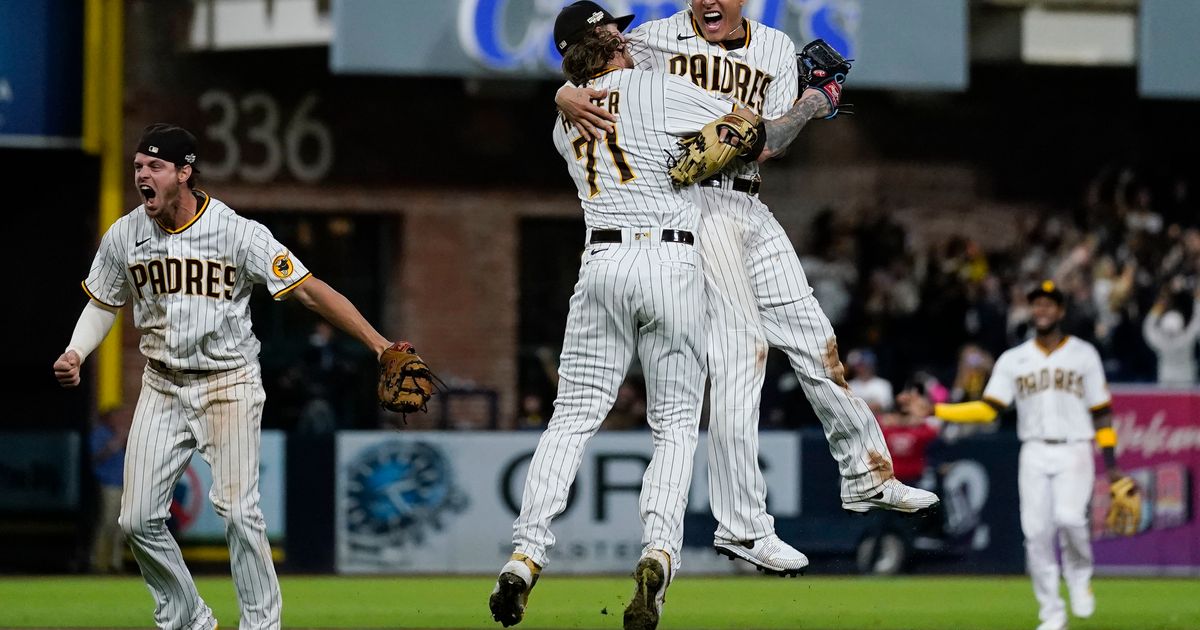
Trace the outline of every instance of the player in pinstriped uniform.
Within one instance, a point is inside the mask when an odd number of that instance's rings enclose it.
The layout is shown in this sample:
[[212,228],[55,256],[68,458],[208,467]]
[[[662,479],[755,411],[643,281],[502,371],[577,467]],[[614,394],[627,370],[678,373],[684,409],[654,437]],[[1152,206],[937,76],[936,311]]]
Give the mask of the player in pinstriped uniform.
[[622,115],[614,131],[601,142],[584,138],[559,116],[552,137],[577,187],[588,230],[578,283],[571,299],[560,366],[560,384],[554,412],[529,466],[519,515],[514,524],[514,555],[501,571],[489,603],[494,618],[507,627],[522,620],[526,600],[556,540],[549,528],[552,519],[563,511],[587,441],[599,428],[611,406],[635,352],[641,361],[647,384],[647,417],[653,433],[654,453],[644,476],[640,500],[644,547],[635,572],[637,588],[624,616],[625,628],[655,628],[667,586],[680,565],[683,521],[689,491],[704,382],[704,289],[700,255],[694,244],[700,214],[692,189],[674,189],[667,175],[668,154],[681,136],[698,132],[707,122],[729,111],[729,106],[680,78],[633,69],[620,32],[633,17],[615,18],[590,1],[565,7],[555,24],[555,39],[564,55],[563,70],[572,81],[609,90],[602,106]]
[[139,347],[148,360],[127,446],[124,489],[119,521],[156,603],[154,618],[158,628],[200,630],[215,628],[218,622],[199,595],[177,545],[165,525],[174,486],[197,449],[212,469],[211,502],[225,522],[235,587],[241,611],[241,629],[279,629],[282,600],[259,503],[260,424],[265,399],[258,359],[260,345],[251,329],[249,299],[255,284],[266,285],[277,300],[293,297],[380,354],[389,344],[347,299],[316,278],[261,224],[241,217],[222,202],[194,188],[195,138],[183,128],[158,123],[146,129],[134,158],[134,181],[145,203],[116,221],[105,233],[83,288],[89,298],[68,347],[53,367],[63,387],[78,386],[80,365],[110,330],[119,308],[132,302],[135,324],[142,333]]
[[1072,613],[1081,618],[1091,617],[1096,607],[1090,583],[1093,567],[1088,511],[1096,478],[1092,440],[1100,447],[1110,482],[1124,477],[1115,458],[1116,435],[1112,428],[1111,399],[1099,353],[1089,342],[1064,334],[1060,325],[1065,314],[1065,294],[1049,279],[1028,293],[1036,337],[1004,352],[996,362],[980,402],[935,405],[935,415],[951,422],[992,422],[1007,406],[1016,404],[1018,437],[1021,441],[1018,474],[1020,520],[1025,540],[1027,567],[1039,607],[1040,630],[1065,630],[1068,620],[1059,585],[1060,571],[1055,549],[1056,537],[1062,548],[1062,575],[1068,588]]
[[[756,162],[731,165],[718,177],[701,183],[701,246],[708,285],[711,396],[709,466],[711,505],[718,524],[713,545],[723,554],[745,560],[770,573],[794,574],[806,567],[808,558],[775,535],[773,519],[766,511],[766,484],[758,464],[758,417],[768,344],[785,351],[820,420],[842,478],[841,494],[844,508],[858,512],[877,507],[912,512],[936,504],[936,495],[903,485],[890,474],[890,456],[879,426],[866,404],[846,388],[832,327],[817,303],[788,236],[757,195],[759,176]],[[641,25],[630,34],[630,48],[637,67],[683,76],[712,93],[780,124],[768,127],[765,157],[782,152],[821,104],[833,105],[817,90],[807,90],[797,105],[798,79],[794,44],[785,33],[741,17],[742,0],[691,0],[689,9]],[[609,113],[589,105],[600,93],[563,87],[556,101],[583,131],[600,134]]]

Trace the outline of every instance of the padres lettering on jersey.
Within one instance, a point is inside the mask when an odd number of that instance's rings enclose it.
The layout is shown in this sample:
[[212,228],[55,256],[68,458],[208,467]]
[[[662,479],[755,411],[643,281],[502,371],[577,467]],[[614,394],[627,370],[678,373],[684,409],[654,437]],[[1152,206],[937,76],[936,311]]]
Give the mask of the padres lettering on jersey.
[[667,69],[669,73],[689,79],[696,85],[708,91],[728,96],[741,105],[756,112],[762,112],[765,101],[767,88],[775,79],[761,70],[719,55],[694,54],[690,55],[679,54],[668,58]]
[[1108,405],[1110,400],[1099,354],[1091,344],[1073,337],[1066,337],[1057,348],[1044,349],[1034,340],[1030,340],[1003,353],[997,361],[984,393],[984,399],[1006,406],[1015,402],[1018,416],[1018,437],[1022,440],[1036,439],[1055,440],[1091,440],[1094,435],[1092,411]]
[[[743,40],[733,43],[711,43],[704,39],[689,10],[683,10],[667,18],[646,22],[629,33],[629,50],[637,68],[667,73],[685,78],[697,86],[737,107],[747,108],[769,119],[778,118],[789,110],[798,97],[798,78],[794,44],[789,35],[752,20],[744,20],[746,34]],[[727,172],[744,177],[754,176],[759,170],[756,161],[736,163]]]
[[1046,367],[1039,371],[1017,376],[1014,383],[1018,400],[1047,390],[1051,388],[1058,391],[1070,393],[1078,398],[1082,399],[1084,395],[1084,377],[1073,370],[1057,368],[1052,371]]
[[590,80],[586,86],[609,91],[608,95],[595,103],[614,113],[621,113],[613,131],[600,141],[585,139],[560,114],[553,130],[554,144],[568,165],[568,170],[577,187],[587,226],[593,228],[656,227],[696,230],[699,220],[699,210],[692,200],[690,190],[674,188],[667,174],[667,159],[675,150],[678,136],[695,133],[705,124],[730,110],[728,105],[688,82],[677,77],[643,70],[612,69]]
[[179,294],[217,298],[232,299],[234,286],[237,280],[237,267],[212,260],[167,258],[156,259],[146,263],[138,263],[129,267],[129,276],[139,299],[145,299],[144,287],[154,295]]
[[312,275],[262,224],[241,217],[223,203],[197,190],[197,216],[177,230],[169,230],[147,216],[142,205],[116,221],[105,234],[83,287],[91,299],[112,306],[121,306],[132,296],[135,325],[142,333],[140,348],[144,355],[174,369],[222,370],[243,366],[257,358],[260,346],[250,327],[249,298],[255,284],[266,284],[278,300]]

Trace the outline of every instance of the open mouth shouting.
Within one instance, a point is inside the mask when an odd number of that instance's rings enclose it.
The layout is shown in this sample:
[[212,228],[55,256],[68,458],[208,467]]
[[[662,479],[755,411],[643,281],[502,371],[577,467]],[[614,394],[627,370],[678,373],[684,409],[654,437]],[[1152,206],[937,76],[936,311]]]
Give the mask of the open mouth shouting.
[[704,37],[710,41],[721,41],[730,37],[737,31],[740,25],[740,17],[735,10],[732,15],[720,6],[717,7],[699,12],[699,24],[703,31]]

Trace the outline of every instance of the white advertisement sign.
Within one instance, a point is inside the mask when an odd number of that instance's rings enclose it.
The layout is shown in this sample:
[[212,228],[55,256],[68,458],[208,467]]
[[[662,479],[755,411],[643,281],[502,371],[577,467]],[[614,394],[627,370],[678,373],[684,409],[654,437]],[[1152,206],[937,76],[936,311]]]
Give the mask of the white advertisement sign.
[[[526,469],[536,447],[539,433],[342,432],[338,434],[336,507],[337,567],[341,573],[490,573],[503,564],[511,552],[512,523],[519,510]],[[626,572],[634,565],[641,551],[641,527],[638,504],[642,475],[653,451],[649,432],[599,433],[589,442],[566,509],[551,525],[559,543],[550,554],[556,573]],[[763,433],[761,458],[770,494],[771,512],[780,517],[798,516],[800,509],[800,444],[794,433]],[[706,452],[707,436],[701,434],[689,503],[689,513],[709,512]],[[730,571],[729,562],[720,563],[710,548],[684,550],[683,568],[689,571]]]

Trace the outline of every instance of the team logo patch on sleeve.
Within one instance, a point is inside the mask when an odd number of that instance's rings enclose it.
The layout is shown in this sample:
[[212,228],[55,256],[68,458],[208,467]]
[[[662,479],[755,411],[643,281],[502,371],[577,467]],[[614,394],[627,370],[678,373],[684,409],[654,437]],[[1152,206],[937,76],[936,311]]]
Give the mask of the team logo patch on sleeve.
[[285,252],[280,254],[275,257],[272,263],[272,271],[279,279],[287,279],[294,271],[294,266],[290,258],[289,254]]

